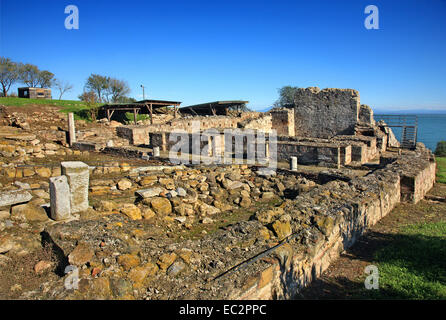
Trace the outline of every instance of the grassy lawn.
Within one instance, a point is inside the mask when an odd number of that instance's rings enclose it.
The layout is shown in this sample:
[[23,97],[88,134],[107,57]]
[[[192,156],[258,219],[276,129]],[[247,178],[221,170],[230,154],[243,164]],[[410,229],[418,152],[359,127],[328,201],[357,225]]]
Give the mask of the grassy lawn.
[[38,105],[50,105],[59,106],[63,108],[79,108],[86,107],[82,101],[70,100],[58,100],[36,99],[21,98],[13,97],[0,97],[0,105],[11,106],[24,106],[33,104]]
[[446,184],[446,157],[436,157],[437,167],[437,182]]
[[436,223],[423,223],[404,227],[396,237],[392,244],[383,248],[375,253],[375,259],[379,272],[379,290],[364,290],[365,296],[374,299],[446,299],[446,222],[438,222]]
[[20,107],[24,107],[32,105],[37,105],[54,106],[61,107],[60,112],[66,113],[73,112],[76,120],[89,120],[88,112],[87,114],[86,110],[88,109],[85,104],[81,101],[75,100],[58,100],[36,99],[32,99],[12,97],[0,97],[0,105]]

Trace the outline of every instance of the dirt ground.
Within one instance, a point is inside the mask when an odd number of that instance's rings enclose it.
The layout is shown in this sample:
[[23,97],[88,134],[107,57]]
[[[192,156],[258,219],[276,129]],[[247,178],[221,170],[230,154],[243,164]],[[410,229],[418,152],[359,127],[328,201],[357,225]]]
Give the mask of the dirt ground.
[[[357,241],[354,246],[343,252],[339,258],[334,262],[330,266],[324,273],[322,277],[315,281],[308,287],[304,289],[296,299],[361,299],[361,291],[364,289],[364,280],[367,275],[364,272],[365,267],[374,263],[373,258],[375,252],[391,243],[401,227],[408,225],[426,222],[431,222],[446,221],[446,202],[441,202],[429,200],[422,200],[417,204],[399,203],[391,213],[382,219]],[[431,195],[446,197],[446,184],[441,184],[437,183],[429,193]]]

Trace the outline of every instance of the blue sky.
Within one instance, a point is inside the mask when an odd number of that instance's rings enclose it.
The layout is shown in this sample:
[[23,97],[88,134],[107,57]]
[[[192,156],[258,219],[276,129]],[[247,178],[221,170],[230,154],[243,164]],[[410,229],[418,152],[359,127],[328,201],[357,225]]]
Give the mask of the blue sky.
[[[337,1],[331,0],[295,1],[217,1],[161,1],[21,0],[0,0],[0,55],[22,62],[35,64],[54,73],[56,77],[74,84],[74,89],[63,98],[76,99],[83,89],[86,79],[92,72],[127,80],[132,90],[131,96],[142,99],[141,83],[147,87],[146,95],[151,98],[182,101],[186,105],[218,100],[240,99],[249,100],[251,108],[259,110],[270,106],[277,98],[277,89],[285,85],[348,88],[359,89],[362,102],[376,109],[446,109],[446,0],[367,0]],[[79,30],[68,30],[64,28],[65,6],[75,4],[79,9]],[[379,30],[368,30],[364,27],[365,7],[371,3],[379,8]]]

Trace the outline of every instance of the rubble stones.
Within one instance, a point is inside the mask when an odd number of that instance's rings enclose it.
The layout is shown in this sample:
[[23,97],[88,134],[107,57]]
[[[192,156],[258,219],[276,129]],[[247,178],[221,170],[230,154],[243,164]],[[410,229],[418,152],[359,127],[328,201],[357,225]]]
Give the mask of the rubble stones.
[[156,214],[167,215],[165,214],[170,214],[172,211],[172,206],[169,200],[165,198],[161,197],[154,197],[150,202],[151,205]]
[[68,255],[68,260],[70,264],[78,266],[81,266],[85,264],[91,260],[94,256],[94,251],[88,243],[81,242],[81,243],[77,245],[75,249]]

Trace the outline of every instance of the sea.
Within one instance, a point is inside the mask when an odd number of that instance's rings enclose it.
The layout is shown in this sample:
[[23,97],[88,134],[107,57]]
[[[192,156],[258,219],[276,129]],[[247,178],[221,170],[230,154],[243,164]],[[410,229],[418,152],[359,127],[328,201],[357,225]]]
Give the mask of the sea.
[[[424,143],[426,147],[430,149],[434,152],[439,141],[446,141],[446,112],[443,114],[414,114],[417,116],[418,120],[417,141]],[[401,128],[392,128],[393,131],[398,140],[401,141],[401,135],[402,131]],[[377,122],[379,119],[379,113],[374,117]],[[398,113],[394,113],[392,114],[398,115]]]

